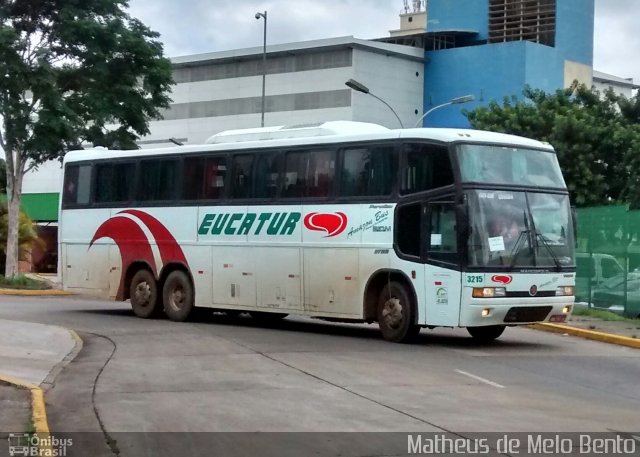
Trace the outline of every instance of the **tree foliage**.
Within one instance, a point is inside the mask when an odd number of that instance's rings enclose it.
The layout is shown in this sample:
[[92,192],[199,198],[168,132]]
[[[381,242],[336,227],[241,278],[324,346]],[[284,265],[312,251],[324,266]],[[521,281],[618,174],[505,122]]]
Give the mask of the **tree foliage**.
[[14,275],[17,251],[17,218],[24,174],[39,163],[62,156],[66,150],[77,148],[83,143],[127,149],[137,147],[135,140],[148,133],[148,120],[160,117],[161,109],[169,106],[169,90],[172,83],[170,62],[163,55],[163,49],[157,34],[126,13],[127,0],[5,0],[0,3],[0,114],[2,121],[0,132],[0,145],[5,152],[9,217],[7,260],[7,275]]
[[640,97],[627,99],[608,91],[603,93],[575,83],[572,87],[549,94],[529,87],[525,88],[523,101],[513,97],[504,99],[502,105],[492,101],[488,107],[480,107],[466,114],[471,124],[475,128],[519,135],[545,141],[554,146],[573,202],[578,206],[588,206],[615,203],[628,203],[640,207]]

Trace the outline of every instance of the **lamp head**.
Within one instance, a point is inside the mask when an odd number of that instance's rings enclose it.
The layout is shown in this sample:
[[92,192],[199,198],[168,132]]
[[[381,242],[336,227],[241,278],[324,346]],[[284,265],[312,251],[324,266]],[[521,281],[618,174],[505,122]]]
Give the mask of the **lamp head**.
[[361,83],[353,79],[349,79],[345,84],[345,85],[354,90],[362,93],[367,94],[370,92],[368,87],[367,87]]
[[260,14],[259,12],[255,14],[255,19],[258,20],[259,20],[261,16],[261,12]]
[[457,104],[469,102],[475,100],[475,96],[473,95],[468,95],[464,96],[452,99],[451,102],[453,104]]

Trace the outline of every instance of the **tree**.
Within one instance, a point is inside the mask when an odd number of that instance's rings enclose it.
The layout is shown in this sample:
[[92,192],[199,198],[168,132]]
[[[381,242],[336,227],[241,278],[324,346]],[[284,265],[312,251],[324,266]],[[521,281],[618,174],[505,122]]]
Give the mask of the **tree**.
[[172,83],[170,61],[163,56],[163,47],[156,39],[159,35],[125,12],[128,5],[126,0],[5,0],[0,3],[0,114],[2,121],[0,132],[0,146],[5,151],[8,207],[8,223],[6,276],[14,276],[17,272],[18,246],[18,219],[24,174],[44,161],[61,157],[68,150],[87,142],[95,145],[128,149],[137,148],[135,140],[148,133],[149,120],[161,117],[161,109],[169,106],[169,91]]
[[[19,223],[18,236],[19,254],[18,259],[23,260],[25,256],[32,246],[34,242],[42,242],[38,238],[35,226],[32,221],[24,212],[20,211],[19,214]],[[0,266],[4,265],[6,257],[6,243],[8,231],[8,215],[7,206],[4,204],[0,204]]]
[[615,202],[624,202],[640,205],[640,159],[637,152],[640,145],[640,130],[637,121],[640,110],[640,98],[635,104],[609,91],[602,93],[575,83],[570,88],[557,91],[551,94],[527,87],[523,90],[524,100],[518,100],[514,97],[506,98],[501,106],[493,101],[488,107],[481,107],[466,114],[472,126],[476,128],[520,135],[548,142],[554,146],[573,202],[578,206],[600,205]]

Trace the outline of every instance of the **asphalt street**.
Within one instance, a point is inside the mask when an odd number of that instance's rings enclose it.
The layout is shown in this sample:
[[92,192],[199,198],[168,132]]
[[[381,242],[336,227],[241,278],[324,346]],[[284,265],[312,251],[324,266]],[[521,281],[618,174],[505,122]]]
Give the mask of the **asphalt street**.
[[[313,449],[334,449],[325,455],[390,455],[397,451],[373,454],[370,447],[380,448],[373,438],[354,434],[343,444],[333,435],[271,434],[266,432],[350,432],[447,433],[461,436],[475,432],[639,432],[640,397],[640,350],[521,328],[509,328],[500,339],[491,345],[478,346],[463,329],[423,330],[416,345],[391,344],[381,339],[376,325],[339,324],[304,318],[288,318],[277,324],[261,324],[247,317],[233,319],[217,314],[205,322],[176,323],[165,320],[142,320],[133,316],[127,303],[100,301],[80,297],[42,298],[1,296],[0,319],[56,325],[76,330],[85,343],[81,353],[62,371],[46,395],[50,426],[54,432],[86,432],[85,440],[94,442],[93,455],[154,455],[149,436],[156,437],[157,452],[176,456],[174,448],[150,432],[265,432],[260,441],[251,441],[243,434],[233,434],[235,455],[247,455],[258,445],[264,455],[272,442],[302,441]],[[201,455],[202,447],[191,434],[185,455]],[[290,449],[301,450],[300,443],[291,445]],[[342,445],[353,451],[337,450]]]

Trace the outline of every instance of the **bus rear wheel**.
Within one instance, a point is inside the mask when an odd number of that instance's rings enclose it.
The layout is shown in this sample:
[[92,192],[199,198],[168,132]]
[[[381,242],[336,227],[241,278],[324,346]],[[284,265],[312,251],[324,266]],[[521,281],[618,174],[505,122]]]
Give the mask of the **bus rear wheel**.
[[419,332],[420,327],[415,324],[416,310],[415,305],[407,288],[400,283],[393,281],[384,286],[379,298],[377,313],[379,326],[384,339],[393,342],[403,343],[412,342]]
[[158,287],[154,276],[149,270],[141,269],[136,272],[132,278],[129,291],[132,310],[137,317],[146,318],[158,317],[161,311],[161,307],[158,298]]
[[467,330],[472,337],[477,341],[483,343],[487,343],[492,341],[496,339],[501,336],[505,329],[505,325],[491,325],[493,326],[471,327],[467,327]]
[[179,322],[186,321],[193,314],[194,308],[194,290],[188,275],[182,271],[177,270],[170,273],[165,280],[163,288],[163,300],[165,313],[170,320]]

